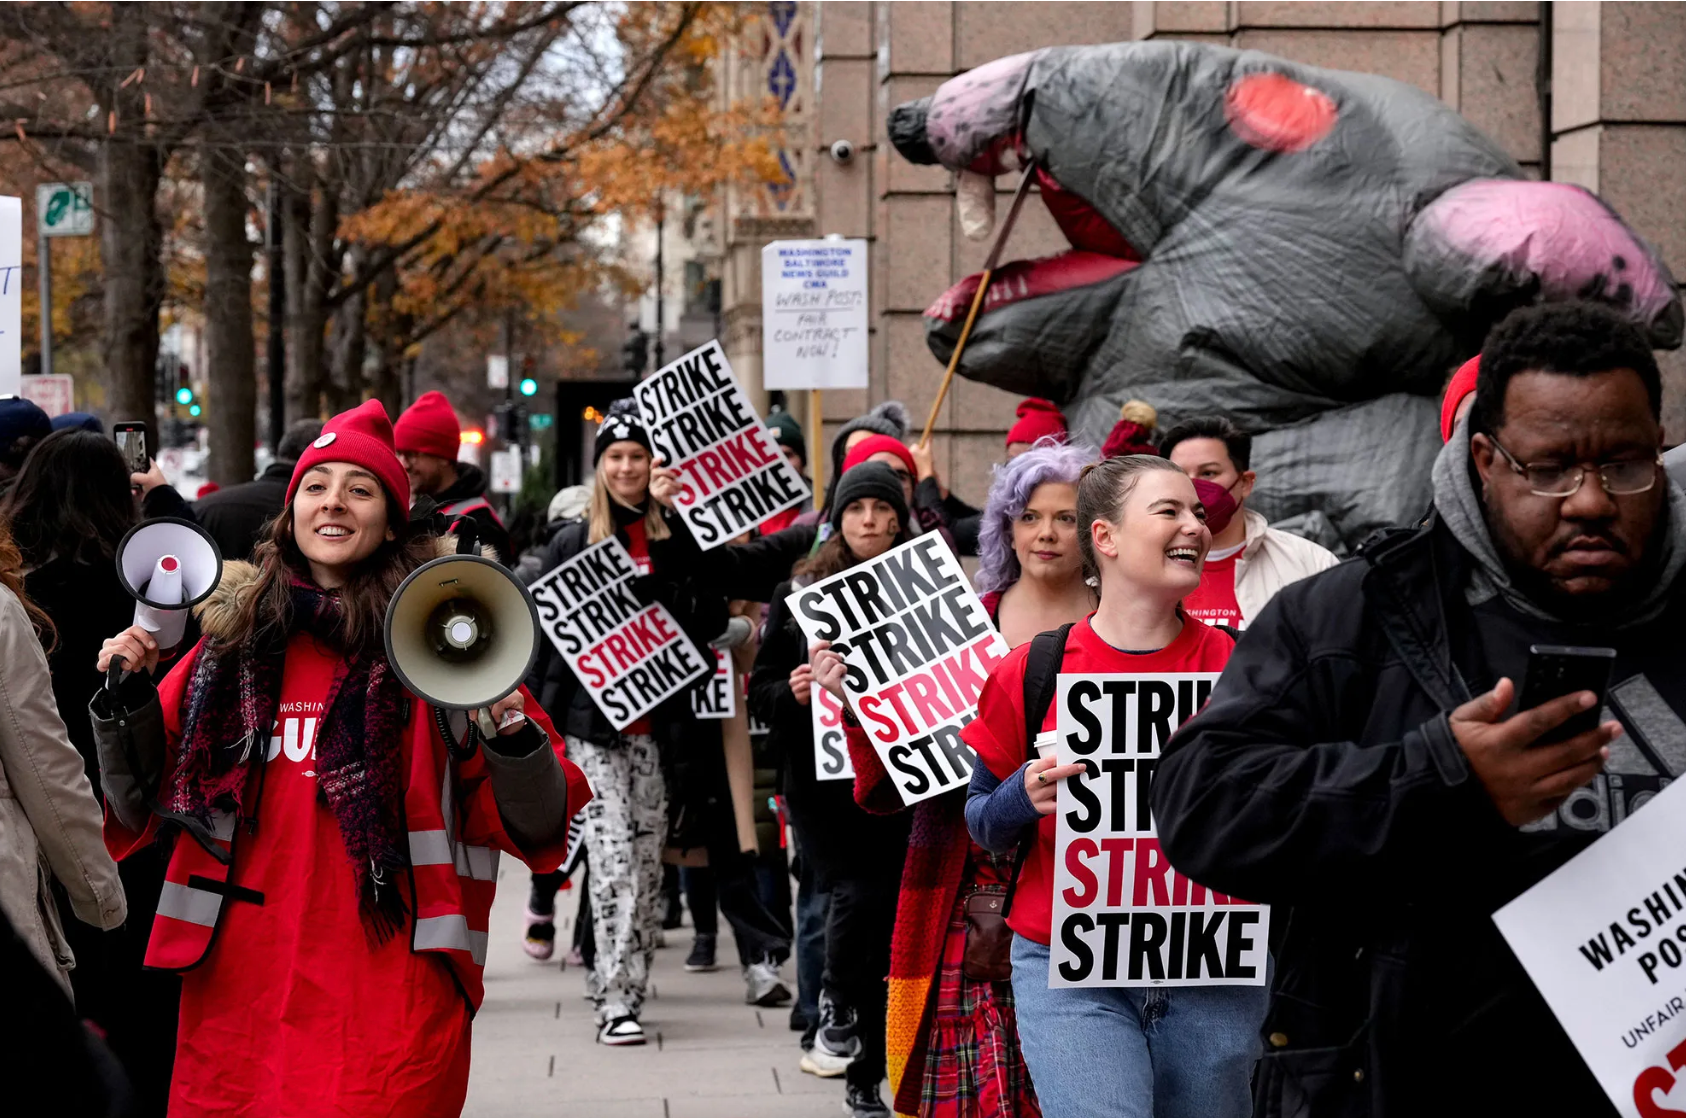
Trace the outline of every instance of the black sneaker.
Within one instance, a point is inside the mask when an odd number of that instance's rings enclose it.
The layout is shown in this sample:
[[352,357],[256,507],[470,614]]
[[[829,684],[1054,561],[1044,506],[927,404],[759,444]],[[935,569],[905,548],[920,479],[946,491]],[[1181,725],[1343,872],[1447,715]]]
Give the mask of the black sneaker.
[[880,1098],[878,1085],[868,1086],[848,1085],[846,1094],[843,1110],[853,1118],[890,1118],[890,1112]]
[[697,933],[691,951],[684,963],[684,969],[688,972],[711,972],[716,970],[716,938],[715,934]]
[[808,1034],[811,1028],[810,1021],[799,1005],[792,1007],[789,1017],[789,1030]]

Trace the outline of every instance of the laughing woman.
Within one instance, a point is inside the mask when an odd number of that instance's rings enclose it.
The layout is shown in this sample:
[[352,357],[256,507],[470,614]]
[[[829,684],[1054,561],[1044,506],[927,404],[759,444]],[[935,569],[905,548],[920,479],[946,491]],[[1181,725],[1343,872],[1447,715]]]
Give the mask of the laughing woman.
[[[161,841],[173,848],[146,962],[184,973],[179,1037],[170,1108],[172,1115],[338,1115],[448,1118],[461,1112],[467,1088],[471,1016],[481,1000],[486,931],[501,850],[545,870],[561,860],[568,816],[590,797],[581,772],[560,757],[560,742],[522,689],[492,705],[488,714],[504,729],[462,760],[436,730],[432,708],[404,688],[385,656],[382,625],[392,595],[406,576],[439,551],[439,540],[412,532],[407,522],[409,487],[383,406],[372,401],[332,419],[294,468],[285,506],[249,564],[231,562],[200,615],[206,637],[153,689],[148,677],[160,657],[154,638],[137,626],[107,641],[97,660],[102,672],[115,657],[136,670],[121,692],[126,715],[95,721],[108,806],[107,844],[119,857]],[[160,771],[161,786],[136,789],[120,777]]]
[[[1127,454],[1085,468],[1076,495],[1077,527],[1086,567],[1100,579],[1097,611],[1068,628],[1056,662],[1029,668],[1037,642],[1014,649],[989,676],[980,695],[977,716],[962,733],[978,754],[965,815],[973,838],[983,848],[1005,855],[1028,843],[1010,914],[1012,981],[1022,1050],[1046,1118],[1244,1118],[1252,1113],[1249,1080],[1258,1053],[1267,993],[1264,987],[1049,988],[1055,817],[1060,782],[1083,769],[1053,757],[1028,760],[1026,695],[1043,693],[1057,673],[1220,672],[1234,647],[1231,635],[1186,616],[1180,602],[1197,587],[1212,538],[1195,485],[1166,459]],[[1051,702],[1039,727],[1053,731],[1057,714]]]

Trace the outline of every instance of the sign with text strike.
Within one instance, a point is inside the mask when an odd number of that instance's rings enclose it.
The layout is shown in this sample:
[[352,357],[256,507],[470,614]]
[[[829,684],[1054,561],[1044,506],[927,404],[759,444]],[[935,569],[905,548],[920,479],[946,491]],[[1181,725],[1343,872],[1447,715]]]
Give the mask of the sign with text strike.
[[733,664],[730,652],[710,648],[715,660],[712,674],[703,686],[693,689],[691,693],[693,715],[698,719],[711,720],[725,720],[734,718],[736,711]]
[[1082,763],[1086,769],[1061,783],[1057,804],[1049,987],[1103,987],[1261,985],[1266,983],[1269,909],[1210,891],[1174,870],[1159,845],[1150,806],[1151,783],[1162,748],[1176,728],[1203,706],[1218,676],[1215,672],[1173,674],[1061,674],[1057,687],[1058,763]]
[[662,603],[642,604],[630,587],[639,570],[619,541],[613,536],[585,549],[535,581],[530,589],[540,617],[540,626],[613,727],[622,730],[666,700],[714,671]]
[[976,755],[960,738],[960,731],[976,714],[977,697],[988,674],[1009,651],[941,535],[930,533],[789,595],[786,602],[810,642],[828,641],[847,663],[844,687],[870,741],[908,805],[968,784]]
[[842,704],[831,693],[816,683],[812,687],[810,704],[815,752],[815,776],[818,781],[853,780],[855,775],[851,756],[848,749],[842,717]]
[[1586,849],[1494,914],[1495,923],[1616,1109],[1627,1118],[1662,1118],[1686,1113],[1686,780],[1676,780]]
[[809,500],[809,488],[776,445],[736,380],[717,340],[688,353],[638,384],[634,392],[656,456],[679,473],[682,487],[675,503],[701,549],[718,547],[757,526],[774,514]]

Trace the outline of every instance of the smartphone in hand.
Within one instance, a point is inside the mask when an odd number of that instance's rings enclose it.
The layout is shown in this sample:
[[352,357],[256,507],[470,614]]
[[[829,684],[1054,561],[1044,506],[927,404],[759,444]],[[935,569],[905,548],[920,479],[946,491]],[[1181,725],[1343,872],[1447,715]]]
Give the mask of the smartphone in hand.
[[146,425],[141,421],[119,422],[113,426],[113,437],[130,473],[145,473],[149,469],[151,458],[147,441]]
[[1574,715],[1556,729],[1540,739],[1540,744],[1559,742],[1594,729],[1599,725],[1606,700],[1616,650],[1602,647],[1532,645],[1517,710],[1528,710],[1565,695],[1586,691],[1592,692],[1598,698],[1594,705]]

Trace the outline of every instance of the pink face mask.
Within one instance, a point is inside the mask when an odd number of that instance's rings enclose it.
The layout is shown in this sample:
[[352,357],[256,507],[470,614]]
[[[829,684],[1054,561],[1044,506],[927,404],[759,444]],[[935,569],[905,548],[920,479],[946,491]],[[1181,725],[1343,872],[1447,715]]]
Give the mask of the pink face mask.
[[1205,509],[1207,526],[1214,537],[1222,533],[1231,522],[1238,509],[1238,505],[1230,491],[1212,481],[1204,479],[1194,479],[1193,484]]

